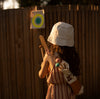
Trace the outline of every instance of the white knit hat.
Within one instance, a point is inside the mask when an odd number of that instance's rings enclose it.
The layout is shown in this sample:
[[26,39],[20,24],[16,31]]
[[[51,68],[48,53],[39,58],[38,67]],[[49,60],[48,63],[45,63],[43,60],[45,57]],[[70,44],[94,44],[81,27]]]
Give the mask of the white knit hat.
[[53,26],[50,34],[47,40],[49,42],[55,45],[63,46],[67,46],[71,47],[74,46],[74,30],[73,26],[67,23],[61,22],[57,22],[57,23],[53,25],[55,26]]

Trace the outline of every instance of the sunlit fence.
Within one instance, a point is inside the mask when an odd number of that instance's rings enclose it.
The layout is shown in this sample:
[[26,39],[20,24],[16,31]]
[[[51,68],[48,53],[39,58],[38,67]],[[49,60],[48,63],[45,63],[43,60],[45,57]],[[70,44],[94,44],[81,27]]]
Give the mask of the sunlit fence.
[[44,8],[45,12],[45,28],[43,29],[34,29],[30,30],[30,11],[34,8],[26,8],[14,10],[1,10],[0,13],[0,66],[0,99],[45,99],[46,90],[47,86],[46,87],[45,79],[41,80],[38,76],[38,73],[42,59],[40,50],[38,47],[40,43],[39,38],[39,34],[43,34],[45,38],[47,38],[53,25],[54,24],[59,21],[63,21],[69,23],[73,25],[75,29],[75,46],[80,56],[80,64],[81,74],[80,79],[84,86],[84,94],[80,96],[77,97],[77,99],[100,99],[99,91],[100,89],[100,82],[99,78],[100,72],[99,73],[100,68],[99,53],[99,48],[98,46],[100,41],[99,36],[100,38],[100,14],[99,7],[97,6],[78,6],[67,5],[65,6],[49,6]]

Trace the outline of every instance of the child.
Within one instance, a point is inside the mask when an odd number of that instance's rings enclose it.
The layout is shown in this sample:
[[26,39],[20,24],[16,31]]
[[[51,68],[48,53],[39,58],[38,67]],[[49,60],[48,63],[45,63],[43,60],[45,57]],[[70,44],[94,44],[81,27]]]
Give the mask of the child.
[[[39,72],[39,77],[42,78],[46,77],[47,76],[48,89],[47,92],[46,99],[75,99],[75,95],[72,90],[72,89],[69,84],[70,78],[66,78],[68,79],[66,81],[63,71],[69,76],[69,74],[71,74],[75,76],[75,77],[79,76],[80,72],[79,65],[79,57],[75,50],[74,43],[74,29],[72,25],[62,22],[57,22],[53,27],[49,36],[47,40],[48,42],[49,51],[46,52],[42,62],[40,71]],[[67,71],[70,70],[70,73]],[[66,82],[67,81],[69,82]]]

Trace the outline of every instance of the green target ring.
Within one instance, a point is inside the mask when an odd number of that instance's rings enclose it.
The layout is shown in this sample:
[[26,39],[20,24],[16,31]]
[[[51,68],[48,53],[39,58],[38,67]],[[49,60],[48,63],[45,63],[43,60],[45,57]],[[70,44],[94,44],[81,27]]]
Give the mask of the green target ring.
[[42,26],[44,23],[44,19],[43,15],[39,14],[36,14],[32,19],[32,23],[34,27],[38,28],[42,27]]

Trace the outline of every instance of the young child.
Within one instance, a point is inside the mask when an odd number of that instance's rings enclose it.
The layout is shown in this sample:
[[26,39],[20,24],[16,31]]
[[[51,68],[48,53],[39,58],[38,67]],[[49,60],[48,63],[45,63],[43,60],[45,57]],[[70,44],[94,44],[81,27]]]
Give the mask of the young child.
[[[67,23],[61,22],[57,22],[53,27],[49,36],[47,40],[48,42],[49,51],[46,52],[42,62],[40,71],[39,72],[39,77],[41,78],[45,78],[47,76],[48,89],[47,92],[46,99],[75,99],[75,95],[72,90],[72,89],[69,84],[70,79],[69,74],[70,74],[76,77],[79,76],[80,72],[79,66],[79,62],[80,62],[78,54],[76,52],[74,45],[74,30],[73,26]],[[64,73],[69,77],[65,78]],[[69,69],[69,73],[68,71]]]

